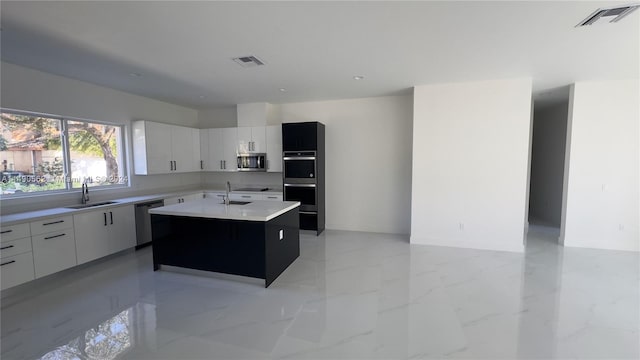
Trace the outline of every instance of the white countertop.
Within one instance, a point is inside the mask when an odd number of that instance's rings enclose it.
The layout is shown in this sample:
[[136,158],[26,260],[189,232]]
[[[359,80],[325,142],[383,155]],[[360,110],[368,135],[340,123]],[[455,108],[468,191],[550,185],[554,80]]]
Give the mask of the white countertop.
[[237,220],[254,221],[268,221],[300,206],[300,202],[282,201],[267,201],[257,200],[245,205],[225,205],[216,200],[210,199],[202,199],[150,209],[149,213],[153,214],[208,218]]
[[[78,213],[118,206],[138,204],[156,200],[160,200],[175,196],[186,196],[192,194],[208,192],[224,192],[224,190],[220,190],[216,187],[199,190],[187,190],[172,192],[113,199],[103,199],[94,202],[113,201],[113,204],[95,207],[90,207],[82,209],[75,209],[63,207],[59,207],[4,215],[0,216],[0,225],[6,226],[18,223],[37,220],[64,215],[73,215]],[[259,193],[282,194],[282,191],[273,190]],[[232,191],[232,193],[246,193],[242,192]]]

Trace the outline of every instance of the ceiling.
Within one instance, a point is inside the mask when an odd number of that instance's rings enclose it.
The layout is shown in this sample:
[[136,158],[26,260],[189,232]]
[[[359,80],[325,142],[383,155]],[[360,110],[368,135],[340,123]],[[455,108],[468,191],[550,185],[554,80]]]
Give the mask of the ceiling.
[[[408,93],[413,86],[434,83],[470,81],[514,77],[533,77],[535,97],[541,101],[557,101],[567,85],[576,81],[638,77],[640,60],[640,10],[618,23],[573,28],[598,7],[617,5],[625,2],[598,1],[398,2],[282,2],[88,1],[72,2],[1,1],[1,57],[4,61],[194,108],[211,108],[250,102],[278,103],[378,96]],[[230,58],[254,54],[266,63],[264,67],[242,68]],[[364,76],[363,80],[353,80],[356,75]]]

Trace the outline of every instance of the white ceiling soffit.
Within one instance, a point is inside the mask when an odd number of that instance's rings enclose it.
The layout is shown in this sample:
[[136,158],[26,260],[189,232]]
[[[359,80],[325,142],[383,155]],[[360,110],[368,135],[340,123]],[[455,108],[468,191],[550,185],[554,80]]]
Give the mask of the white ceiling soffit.
[[[8,1],[2,0],[1,56],[4,61],[190,107],[207,108],[254,102],[281,103],[403,94],[416,85],[516,77],[533,77],[536,94],[582,80],[638,77],[640,22],[639,10],[608,26],[573,27],[597,8],[609,8],[626,4],[618,1],[536,1],[320,2],[94,1]],[[266,65],[247,68],[239,67],[231,58],[257,55]],[[365,76],[356,82],[353,76]]]

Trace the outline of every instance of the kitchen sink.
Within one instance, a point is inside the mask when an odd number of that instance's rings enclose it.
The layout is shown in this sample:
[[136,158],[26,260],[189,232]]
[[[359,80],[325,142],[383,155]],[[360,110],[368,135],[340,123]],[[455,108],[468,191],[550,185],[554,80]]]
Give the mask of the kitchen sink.
[[[229,201],[229,205],[245,205],[250,203],[252,202],[246,201]],[[224,204],[224,202],[220,203],[223,204]]]
[[105,202],[93,203],[87,204],[83,204],[71,206],[67,206],[64,208],[77,209],[82,209],[92,207],[102,206],[105,205],[115,204],[118,202],[112,201],[107,201]]

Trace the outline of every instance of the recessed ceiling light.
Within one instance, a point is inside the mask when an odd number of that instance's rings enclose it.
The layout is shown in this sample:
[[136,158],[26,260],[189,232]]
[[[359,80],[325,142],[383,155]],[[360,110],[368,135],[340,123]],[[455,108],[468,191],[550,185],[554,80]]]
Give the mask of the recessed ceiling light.
[[364,79],[364,76],[353,76],[353,79],[356,80],[360,80]]
[[285,92],[288,90],[285,88],[280,88],[279,91],[281,92]]
[[142,75],[143,74],[132,72],[134,73],[129,73],[130,76],[135,77],[141,77]]

